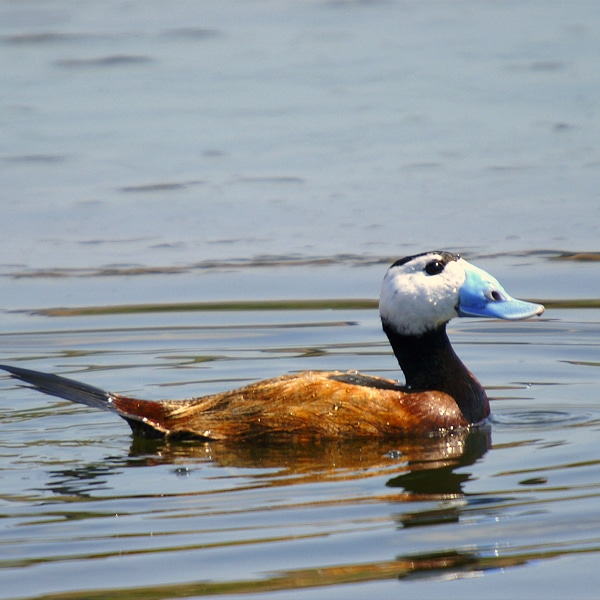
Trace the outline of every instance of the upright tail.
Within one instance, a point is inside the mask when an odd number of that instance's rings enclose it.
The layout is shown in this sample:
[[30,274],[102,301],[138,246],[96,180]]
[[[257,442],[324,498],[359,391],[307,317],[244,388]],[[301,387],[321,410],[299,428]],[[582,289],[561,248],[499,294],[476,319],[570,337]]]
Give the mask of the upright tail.
[[92,407],[116,413],[127,421],[135,435],[148,438],[162,438],[170,431],[164,424],[168,414],[163,403],[155,401],[145,401],[111,393],[101,389],[69,378],[28,369],[6,365],[0,365],[0,369],[7,371],[13,377],[28,384],[34,389],[46,394],[55,396]]

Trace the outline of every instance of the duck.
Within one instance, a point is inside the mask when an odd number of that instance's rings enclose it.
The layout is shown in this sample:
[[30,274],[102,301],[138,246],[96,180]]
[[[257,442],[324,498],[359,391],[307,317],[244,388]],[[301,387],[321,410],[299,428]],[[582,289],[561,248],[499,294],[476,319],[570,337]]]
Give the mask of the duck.
[[485,424],[490,414],[490,404],[484,388],[456,354],[447,335],[447,323],[455,317],[489,318],[519,320],[543,314],[543,305],[512,298],[493,276],[462,258],[459,254],[446,251],[429,251],[397,259],[386,271],[381,288],[379,310],[382,327],[405,378],[404,382],[354,371],[302,371],[255,382],[233,390],[181,400],[144,400],[108,391],[61,376],[9,365],[0,365],[12,377],[43,393],[115,413],[129,424],[134,437],[171,440],[192,439],[207,442],[212,440],[247,441],[288,438],[303,440],[329,439],[434,437]]

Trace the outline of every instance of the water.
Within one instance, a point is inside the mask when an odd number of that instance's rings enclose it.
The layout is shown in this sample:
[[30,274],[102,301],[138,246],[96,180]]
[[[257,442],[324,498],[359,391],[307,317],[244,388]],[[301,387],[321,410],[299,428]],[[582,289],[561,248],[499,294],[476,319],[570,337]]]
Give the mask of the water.
[[[0,3],[0,209],[1,361],[66,374],[101,387],[150,399],[207,394],[273,375],[305,369],[356,369],[390,377],[399,376],[373,307],[387,262],[399,256],[436,247],[459,251],[493,273],[516,296],[551,302],[543,318],[523,323],[453,321],[449,332],[458,353],[491,393],[493,415],[489,428],[441,443],[345,442],[267,446],[142,443],[133,440],[126,424],[116,418],[0,381],[0,598],[151,598],[215,596],[322,598],[404,597],[593,598],[599,586],[599,332],[598,76],[600,12],[594,3],[202,2],[67,2]],[[237,302],[236,310],[214,311],[206,302]]]

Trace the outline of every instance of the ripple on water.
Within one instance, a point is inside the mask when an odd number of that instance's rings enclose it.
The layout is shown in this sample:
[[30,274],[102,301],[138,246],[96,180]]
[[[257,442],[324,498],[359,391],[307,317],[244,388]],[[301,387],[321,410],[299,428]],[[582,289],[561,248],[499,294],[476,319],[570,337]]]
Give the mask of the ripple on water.
[[571,411],[551,410],[518,410],[506,412],[496,412],[491,416],[490,421],[495,427],[543,428],[563,427],[564,426],[586,424],[596,420],[600,419],[600,414],[594,414],[589,410]]

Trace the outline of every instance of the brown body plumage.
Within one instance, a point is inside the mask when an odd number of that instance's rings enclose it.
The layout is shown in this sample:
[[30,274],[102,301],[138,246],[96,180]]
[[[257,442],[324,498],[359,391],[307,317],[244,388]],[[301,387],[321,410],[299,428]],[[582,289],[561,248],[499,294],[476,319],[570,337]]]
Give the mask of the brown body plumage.
[[142,401],[116,395],[111,401],[122,416],[128,420],[134,432],[145,437],[202,437],[210,439],[242,439],[289,436],[301,438],[372,437],[394,437],[445,431],[468,425],[457,404],[449,395],[435,391],[409,393],[392,380],[364,375],[354,372],[304,372],[266,380],[234,390],[186,401]]

